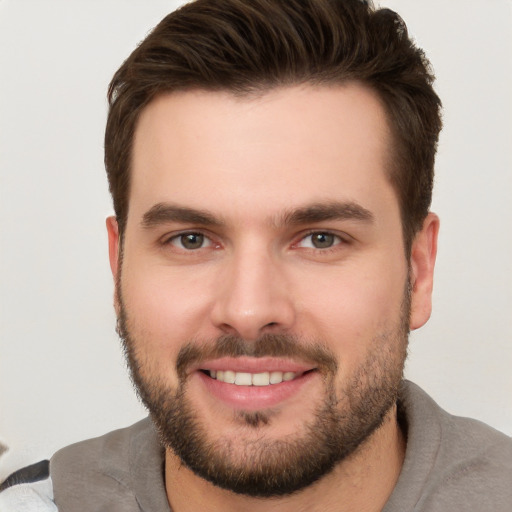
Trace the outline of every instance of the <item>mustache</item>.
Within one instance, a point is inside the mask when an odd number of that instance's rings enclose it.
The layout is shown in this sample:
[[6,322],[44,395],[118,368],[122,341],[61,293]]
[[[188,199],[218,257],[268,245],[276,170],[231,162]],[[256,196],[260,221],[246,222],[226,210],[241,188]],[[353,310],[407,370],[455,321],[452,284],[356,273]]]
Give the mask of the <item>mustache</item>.
[[265,334],[254,341],[248,341],[234,335],[223,335],[210,342],[189,342],[181,348],[178,354],[176,365],[177,372],[181,381],[187,377],[188,369],[193,365],[197,365],[204,361],[226,357],[231,357],[235,358],[245,356],[258,358],[267,357],[285,357],[299,360],[313,365],[321,372],[335,374],[338,368],[337,360],[333,353],[320,343],[306,343],[295,336],[283,334]]

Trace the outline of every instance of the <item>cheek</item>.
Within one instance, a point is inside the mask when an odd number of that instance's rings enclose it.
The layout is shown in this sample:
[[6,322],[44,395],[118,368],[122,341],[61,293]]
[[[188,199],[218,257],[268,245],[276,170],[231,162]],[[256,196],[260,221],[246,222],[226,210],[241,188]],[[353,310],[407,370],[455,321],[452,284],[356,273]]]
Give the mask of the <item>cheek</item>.
[[302,279],[295,294],[301,298],[298,304],[300,311],[298,317],[302,318],[302,330],[306,330],[309,335],[330,345],[331,349],[346,361],[351,359],[355,361],[364,358],[372,340],[384,333],[396,329],[400,322],[406,277],[405,264],[392,269],[384,265],[367,269],[347,266],[317,273],[309,279]]
[[185,343],[199,335],[204,321],[207,316],[209,292],[202,272],[190,273],[180,273],[179,269],[135,266],[131,268],[137,268],[137,272],[132,272],[129,266],[123,269],[121,288],[129,323],[130,333],[138,345],[144,344],[144,352],[149,359],[175,360],[179,350]]

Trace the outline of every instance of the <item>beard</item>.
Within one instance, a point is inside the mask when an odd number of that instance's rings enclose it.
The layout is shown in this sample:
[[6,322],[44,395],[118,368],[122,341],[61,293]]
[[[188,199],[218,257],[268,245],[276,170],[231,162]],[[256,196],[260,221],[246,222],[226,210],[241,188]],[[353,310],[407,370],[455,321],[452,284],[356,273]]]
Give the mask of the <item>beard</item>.
[[[356,452],[382,424],[388,413],[396,403],[407,352],[410,309],[410,285],[406,287],[399,317],[392,328],[375,336],[368,345],[365,359],[351,374],[349,379],[337,389],[335,384],[339,366],[336,357],[320,342],[309,342],[293,336],[267,334],[252,343],[235,336],[222,336],[212,341],[187,343],[180,350],[176,361],[177,387],[172,390],[152,369],[159,367],[156,362],[147,361],[143,354],[143,341],[132,336],[131,319],[123,302],[120,284],[118,281],[117,298],[119,307],[118,332],[122,340],[133,383],[140,398],[150,413],[164,446],[172,451],[195,474],[219,487],[247,496],[268,498],[289,495],[305,488],[329,473],[342,461]],[[204,360],[210,360],[224,356],[289,357],[310,363],[320,372],[325,390],[322,401],[317,404],[311,419],[292,437],[272,439],[265,436],[265,427],[275,419],[271,411],[239,411],[233,419],[246,428],[256,430],[259,434],[244,441],[243,434],[213,438],[210,429],[204,425],[188,395],[188,367]]]

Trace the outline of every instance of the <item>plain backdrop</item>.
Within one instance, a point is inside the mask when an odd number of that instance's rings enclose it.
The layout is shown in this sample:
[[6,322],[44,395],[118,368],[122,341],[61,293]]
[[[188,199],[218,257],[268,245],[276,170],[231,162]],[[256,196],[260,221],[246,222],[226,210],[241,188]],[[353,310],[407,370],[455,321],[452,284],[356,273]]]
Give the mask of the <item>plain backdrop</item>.
[[[133,394],[116,334],[104,219],[112,212],[103,165],[103,133],[106,114],[106,87],[115,70],[153,26],[180,2],[157,0],[0,0],[0,436],[17,452],[35,459],[50,455],[58,447],[135,422],[145,414]],[[412,335],[406,376],[424,387],[449,412],[478,418],[512,435],[512,94],[512,3],[508,0],[388,0],[380,3],[400,12],[415,39],[431,59],[438,78],[436,88],[444,103],[444,126],[438,154],[436,186],[433,208],[442,219],[432,318],[426,326]]]

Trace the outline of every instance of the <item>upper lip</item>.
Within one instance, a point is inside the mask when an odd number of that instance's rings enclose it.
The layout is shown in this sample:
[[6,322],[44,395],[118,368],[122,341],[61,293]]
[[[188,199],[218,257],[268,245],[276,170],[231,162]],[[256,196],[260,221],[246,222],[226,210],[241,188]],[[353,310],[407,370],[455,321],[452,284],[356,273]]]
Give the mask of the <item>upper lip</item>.
[[315,369],[315,366],[307,363],[294,361],[290,359],[271,357],[263,357],[259,358],[253,357],[242,356],[240,357],[224,357],[212,360],[203,361],[190,368],[191,373],[198,370],[230,370],[235,372],[258,373],[279,371],[286,372],[303,373]]

